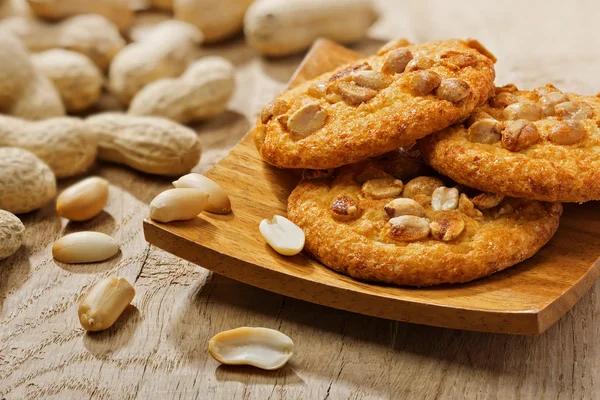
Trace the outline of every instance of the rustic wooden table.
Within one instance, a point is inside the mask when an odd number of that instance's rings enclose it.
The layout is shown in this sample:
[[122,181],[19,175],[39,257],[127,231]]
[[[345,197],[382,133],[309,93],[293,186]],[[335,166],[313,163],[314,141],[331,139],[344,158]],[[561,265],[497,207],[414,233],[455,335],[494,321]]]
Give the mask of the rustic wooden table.
[[[112,181],[110,201],[104,213],[88,223],[67,223],[56,215],[52,205],[23,218],[28,230],[26,243],[16,255],[0,263],[0,399],[97,397],[102,399],[237,398],[333,399],[358,398],[600,398],[600,284],[596,284],[566,316],[540,337],[523,337],[478,333],[421,326],[356,315],[287,298],[223,278],[148,245],[144,240],[141,227],[149,201],[171,181],[141,174],[119,166],[100,164],[91,171]],[[593,1],[515,0],[492,3],[474,0],[455,2],[441,0],[401,1],[379,0],[382,16],[367,39],[353,47],[370,54],[386,39],[403,36],[415,41],[452,37],[476,37],[496,54],[498,83],[515,82],[526,89],[551,81],[563,89],[592,95],[600,90],[600,41],[595,32],[600,5]],[[281,90],[301,60],[301,55],[274,61],[259,58],[239,39],[201,51],[226,57],[236,65],[238,89],[228,111],[211,122],[196,126],[206,152],[195,171],[203,172],[216,162],[246,133],[262,106]],[[216,332],[244,325],[272,327],[289,335],[296,343],[295,355],[285,368],[272,372],[220,365],[207,354],[207,342]],[[135,283],[137,294],[133,304],[111,330],[85,335],[76,318],[76,304],[81,294],[97,279],[116,272]],[[120,255],[104,263],[72,266],[53,262],[50,252],[53,241],[65,233],[89,229],[109,233],[123,245]]]

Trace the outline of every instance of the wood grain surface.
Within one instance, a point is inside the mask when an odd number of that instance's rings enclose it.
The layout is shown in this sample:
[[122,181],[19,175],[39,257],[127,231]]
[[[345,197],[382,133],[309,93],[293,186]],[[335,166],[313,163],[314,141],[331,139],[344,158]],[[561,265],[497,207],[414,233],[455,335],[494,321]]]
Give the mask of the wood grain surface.
[[[281,257],[268,246],[257,228],[262,219],[271,219],[274,214],[287,216],[287,200],[298,179],[299,171],[274,168],[261,161],[251,136],[247,135],[228,155],[205,174],[222,186],[232,201],[233,212],[226,216],[204,213],[194,220],[165,224],[146,219],[144,223],[145,238],[150,243],[214,272],[276,293],[319,304],[378,317],[437,326],[488,332],[535,335],[543,332],[569,310],[596,281],[600,275],[600,224],[589,225],[588,219],[600,221],[600,210],[596,202],[568,207],[561,218],[561,226],[551,242],[533,257],[517,266],[487,278],[460,285],[443,285],[426,288],[404,288],[360,282],[337,273],[303,254],[293,257]],[[359,59],[360,55],[330,41],[321,39],[315,42],[289,83],[294,86],[346,63]]]
[[[141,227],[150,200],[171,183],[118,166],[99,164],[92,172],[111,180],[111,199],[104,213],[88,223],[69,224],[57,217],[52,206],[23,217],[28,232],[26,244],[15,256],[0,262],[0,398],[13,399],[73,398],[124,399],[372,399],[423,398],[540,399],[595,399],[600,391],[600,284],[596,284],[562,319],[540,336],[528,337],[460,331],[392,321],[350,313],[277,295],[215,275],[145,243]],[[498,58],[498,83],[515,82],[526,89],[551,81],[563,89],[591,95],[599,91],[600,40],[595,32],[600,8],[596,1],[512,0],[499,2],[426,0],[414,1],[379,0],[382,18],[355,50],[370,54],[385,40],[403,35],[414,41],[467,36],[478,37]],[[196,127],[205,149],[202,161],[194,171],[205,172],[241,139],[263,106],[282,89],[302,59],[302,55],[276,60],[261,59],[239,39],[203,49],[202,54],[216,54],[229,58],[236,66],[238,88],[226,114]],[[206,353],[207,342],[216,332],[243,325],[264,326],[281,330],[295,340],[296,349],[288,367],[272,372],[221,366]],[[135,283],[137,294],[132,305],[112,329],[96,334],[85,334],[76,319],[76,301],[94,281],[115,272]],[[54,263],[49,255],[52,242],[66,232],[89,229],[110,233],[122,244],[121,253],[109,261],[91,265],[67,265]],[[73,181],[61,182],[61,189]]]

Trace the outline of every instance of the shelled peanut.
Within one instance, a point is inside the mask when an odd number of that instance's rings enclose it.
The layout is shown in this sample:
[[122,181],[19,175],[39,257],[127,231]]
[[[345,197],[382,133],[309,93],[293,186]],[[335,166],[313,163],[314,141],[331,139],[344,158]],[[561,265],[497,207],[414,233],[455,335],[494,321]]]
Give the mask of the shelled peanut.
[[109,185],[107,180],[97,177],[89,177],[67,188],[58,196],[56,206],[57,214],[62,217],[74,221],[85,221],[90,219],[101,213],[108,201],[109,191]]
[[19,147],[30,151],[47,164],[58,178],[63,178],[79,174],[87,170],[94,162],[97,149],[96,138],[81,119],[70,117],[64,117],[50,118],[43,121],[28,121],[17,118],[0,115],[0,146],[6,146]]
[[102,72],[89,58],[82,54],[64,49],[54,49],[31,55],[35,68],[50,80],[59,92],[66,109],[69,112],[76,112],[84,110],[93,105],[100,96],[104,79]]
[[52,251],[53,258],[57,261],[65,263],[90,263],[104,261],[114,256],[119,250],[119,246],[115,240],[106,234],[99,232],[82,231],[69,234],[60,238],[53,244]]
[[30,120],[34,120],[65,115],[65,110],[59,94],[48,78],[38,72],[31,61],[30,56],[26,48],[20,40],[12,34],[0,31],[0,112]]
[[60,48],[81,53],[93,60],[96,65],[105,71],[114,57],[125,46],[125,42],[115,25],[103,16],[95,14],[84,14],[71,17],[57,23],[46,23],[38,20],[19,17],[13,17],[0,21],[0,32],[11,32],[20,38],[31,52],[39,52],[55,48]]
[[177,77],[183,73],[195,55],[195,49],[203,40],[202,33],[194,26],[181,21],[169,20],[158,24],[142,41],[129,44],[118,54],[110,65],[109,78],[109,86],[111,91],[117,95],[124,104],[129,104],[134,96],[146,85],[161,78]]
[[113,276],[110,276],[101,280],[97,283],[84,295],[79,304],[78,311],[79,320],[83,328],[88,331],[99,331],[107,329],[113,325],[131,302],[135,296],[135,289],[125,278]]
[[143,115],[162,116],[181,123],[204,120],[215,116],[224,111],[234,89],[234,68],[230,62],[220,57],[207,57],[191,64],[182,76],[178,78],[164,78],[151,83],[138,92],[132,101],[128,112],[133,115]]
[[252,4],[244,16],[244,30],[247,43],[262,54],[270,56],[280,56],[297,52],[307,49],[318,38],[324,38],[343,43],[354,42],[364,37],[369,27],[377,20],[378,16],[371,0],[342,0],[332,1],[310,0],[262,0]]
[[98,139],[98,159],[124,164],[140,171],[152,174],[171,176],[187,173],[199,162],[201,154],[201,145],[195,132],[191,129],[172,121],[157,117],[144,117],[115,113],[103,113],[88,117],[85,121],[87,128]]

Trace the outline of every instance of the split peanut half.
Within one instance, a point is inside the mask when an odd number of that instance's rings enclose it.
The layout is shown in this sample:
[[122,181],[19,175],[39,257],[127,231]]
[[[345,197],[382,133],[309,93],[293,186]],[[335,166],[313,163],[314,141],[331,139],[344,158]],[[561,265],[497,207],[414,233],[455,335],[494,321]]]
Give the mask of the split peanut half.
[[196,173],[191,173],[183,176],[172,184],[177,188],[194,188],[200,190],[209,195],[205,210],[206,211],[218,214],[226,214],[231,212],[231,202],[227,194],[223,188],[212,180],[203,175]]
[[82,327],[88,331],[99,331],[104,330],[113,325],[125,309],[131,302],[135,295],[135,290],[131,284],[123,277],[110,276],[101,280],[91,288],[81,300],[79,304],[78,311],[79,319]]
[[262,235],[270,246],[276,251],[282,255],[291,256],[295,255],[301,252],[305,243],[305,235],[302,229],[286,218],[278,215],[275,215],[271,221],[265,219],[260,223],[259,228]]
[[216,360],[224,364],[233,365],[249,365],[268,370],[274,370],[283,367],[292,355],[294,344],[292,340],[286,335],[276,330],[258,327],[242,327],[219,333],[210,340],[208,350],[212,357]]
[[87,263],[103,261],[112,257],[119,251],[119,246],[113,238],[103,233],[84,231],[74,233],[64,236],[55,242],[52,249],[53,258],[57,261],[65,263]]

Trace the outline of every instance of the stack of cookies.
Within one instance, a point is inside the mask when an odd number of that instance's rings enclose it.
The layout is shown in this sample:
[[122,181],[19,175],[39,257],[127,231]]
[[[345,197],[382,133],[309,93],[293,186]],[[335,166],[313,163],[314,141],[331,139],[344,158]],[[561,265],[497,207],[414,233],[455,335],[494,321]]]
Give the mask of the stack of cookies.
[[415,286],[467,282],[510,267],[532,256],[554,236],[559,224],[563,202],[581,202],[600,199],[600,98],[564,93],[550,84],[528,92],[514,86],[494,87],[494,56],[477,41],[450,40],[413,45],[402,39],[388,43],[372,56],[342,67],[286,91],[264,109],[254,130],[255,144],[264,161],[280,168],[305,168],[303,178],[288,200],[288,218],[305,231],[307,252],[327,266],[357,279]]

